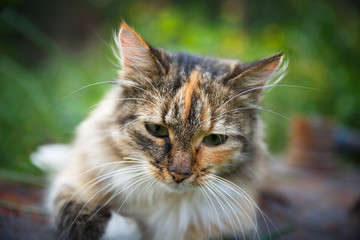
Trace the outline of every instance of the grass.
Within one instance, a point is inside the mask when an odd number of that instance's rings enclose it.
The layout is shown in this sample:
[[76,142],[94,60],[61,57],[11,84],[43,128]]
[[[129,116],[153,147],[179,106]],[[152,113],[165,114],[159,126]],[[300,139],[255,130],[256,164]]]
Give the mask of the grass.
[[[39,172],[29,163],[29,154],[41,144],[55,142],[69,142],[72,137],[75,126],[86,116],[84,110],[98,101],[107,88],[105,85],[87,89],[85,94],[79,92],[73,96],[65,97],[74,90],[88,84],[114,78],[116,74],[114,67],[109,63],[102,48],[94,51],[84,52],[79,56],[75,58],[67,54],[48,38],[34,25],[23,17],[9,10],[1,15],[1,21],[7,23],[12,29],[43,49],[48,55],[47,60],[40,65],[31,67],[25,66],[18,59],[4,54],[0,54],[0,72],[1,76],[0,103],[0,114],[2,138],[0,140],[0,163],[3,169],[18,171]],[[102,53],[103,57],[98,59]]]

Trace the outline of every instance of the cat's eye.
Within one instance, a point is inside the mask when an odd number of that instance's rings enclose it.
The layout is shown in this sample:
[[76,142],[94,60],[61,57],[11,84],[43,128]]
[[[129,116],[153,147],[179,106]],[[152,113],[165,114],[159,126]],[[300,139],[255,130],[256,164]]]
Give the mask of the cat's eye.
[[145,126],[148,132],[152,135],[156,137],[163,138],[165,138],[169,136],[169,133],[167,128],[163,126],[153,123],[145,123]]
[[211,134],[204,137],[202,142],[210,146],[215,146],[223,144],[226,141],[228,137],[226,135],[216,134]]

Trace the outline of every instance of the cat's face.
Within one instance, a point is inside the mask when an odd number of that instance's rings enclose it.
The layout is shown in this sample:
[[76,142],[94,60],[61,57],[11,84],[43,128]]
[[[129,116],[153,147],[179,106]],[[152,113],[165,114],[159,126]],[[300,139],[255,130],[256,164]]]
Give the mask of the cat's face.
[[172,53],[150,47],[131,29],[123,23],[119,36],[119,44],[123,69],[120,73],[120,77],[125,83],[119,92],[119,99],[128,99],[119,102],[115,114],[115,123],[121,133],[112,140],[123,155],[132,156],[137,159],[141,159],[146,166],[147,173],[173,190],[184,190],[199,186],[202,182],[207,181],[214,175],[225,175],[238,171],[241,166],[251,159],[256,147],[252,142],[256,135],[258,119],[256,111],[261,88],[278,67],[282,58],[281,54],[271,58],[249,64],[245,64],[238,61],[208,58],[178,53]]

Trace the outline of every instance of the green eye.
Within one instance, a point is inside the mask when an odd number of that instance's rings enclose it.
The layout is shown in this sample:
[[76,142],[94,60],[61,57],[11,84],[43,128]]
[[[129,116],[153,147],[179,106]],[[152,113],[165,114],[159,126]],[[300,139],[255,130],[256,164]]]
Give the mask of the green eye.
[[202,142],[208,145],[213,146],[221,145],[221,144],[225,143],[228,137],[226,135],[216,134],[211,134],[204,137]]
[[148,132],[152,135],[156,137],[163,138],[164,138],[168,137],[169,133],[168,134],[168,129],[166,127],[153,123],[145,123],[145,126]]

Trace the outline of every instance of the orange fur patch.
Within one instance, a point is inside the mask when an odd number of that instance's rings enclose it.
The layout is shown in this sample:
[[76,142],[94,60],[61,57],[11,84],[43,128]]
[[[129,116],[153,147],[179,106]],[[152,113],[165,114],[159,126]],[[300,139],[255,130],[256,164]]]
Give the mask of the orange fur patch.
[[199,83],[201,80],[200,73],[195,68],[191,73],[189,77],[187,82],[185,83],[183,91],[184,101],[184,113],[183,118],[184,122],[185,122],[189,115],[191,106],[192,97],[194,90],[198,95],[199,93]]
[[203,106],[202,112],[201,115],[200,120],[203,121],[206,119],[207,115],[207,110],[206,112],[207,108],[208,107]]
[[209,148],[214,148],[216,147],[212,147],[202,146],[199,151],[197,157],[197,161],[201,167],[212,165],[222,164],[222,163],[226,162],[229,157],[236,151],[234,150],[219,150],[211,149]]

